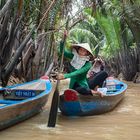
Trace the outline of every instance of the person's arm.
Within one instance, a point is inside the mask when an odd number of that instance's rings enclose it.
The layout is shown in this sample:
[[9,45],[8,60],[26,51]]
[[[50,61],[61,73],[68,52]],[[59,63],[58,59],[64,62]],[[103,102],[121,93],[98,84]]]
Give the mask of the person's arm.
[[90,70],[91,64],[90,62],[87,62],[83,68],[82,66],[82,68],[70,73],[66,74],[64,74],[64,78],[69,78],[79,75],[83,73],[88,72],[89,68]]
[[88,78],[92,77],[94,73],[93,70],[94,69],[93,65],[92,65],[87,74],[87,78]]
[[[69,51],[68,52],[65,48],[64,52],[64,56],[71,59],[73,58],[73,54]],[[59,51],[61,55],[63,50],[64,44],[64,42],[62,40],[60,43],[60,48]]]

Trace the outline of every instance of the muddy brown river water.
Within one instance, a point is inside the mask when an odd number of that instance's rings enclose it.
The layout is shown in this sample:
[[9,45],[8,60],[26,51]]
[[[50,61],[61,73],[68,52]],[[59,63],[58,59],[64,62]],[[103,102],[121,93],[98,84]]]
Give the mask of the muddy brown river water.
[[[140,140],[140,84],[135,84],[131,82],[127,82],[128,86],[128,88],[126,92],[124,100],[112,111],[111,112],[100,115],[84,117],[67,117],[63,116],[59,112],[58,115],[57,124],[55,128],[47,128],[47,124],[49,113],[50,99],[41,113],[23,122],[4,130],[0,132],[0,140]],[[65,87],[63,82],[63,86],[60,88]]]

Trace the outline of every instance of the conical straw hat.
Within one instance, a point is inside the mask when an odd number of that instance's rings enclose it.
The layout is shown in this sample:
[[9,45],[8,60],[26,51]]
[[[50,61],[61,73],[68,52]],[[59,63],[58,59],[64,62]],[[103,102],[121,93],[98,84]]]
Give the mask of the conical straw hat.
[[92,56],[94,56],[88,43],[81,43],[79,44],[72,44],[72,47],[81,47],[87,50],[91,55]]

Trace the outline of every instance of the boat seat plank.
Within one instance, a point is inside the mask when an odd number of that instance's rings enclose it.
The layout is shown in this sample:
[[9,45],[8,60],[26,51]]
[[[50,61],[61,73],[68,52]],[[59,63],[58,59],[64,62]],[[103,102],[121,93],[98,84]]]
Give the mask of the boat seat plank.
[[46,83],[41,81],[39,82],[35,82],[27,84],[23,84],[18,86],[17,84],[17,86],[12,88],[13,89],[21,89],[34,90],[45,90],[46,88]]

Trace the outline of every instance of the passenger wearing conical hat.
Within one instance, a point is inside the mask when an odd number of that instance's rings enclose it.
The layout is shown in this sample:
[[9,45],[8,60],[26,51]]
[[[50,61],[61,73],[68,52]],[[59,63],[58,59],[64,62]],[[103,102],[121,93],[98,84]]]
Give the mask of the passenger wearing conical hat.
[[[70,82],[69,87],[71,89],[78,90],[76,89],[80,87],[84,88],[85,92],[88,94],[97,94],[101,95],[101,93],[97,91],[92,90],[90,89],[87,80],[87,76],[86,78],[87,73],[91,67],[92,65],[89,58],[94,57],[92,53],[91,49],[88,43],[82,43],[80,44],[73,44],[71,45],[72,49],[72,51],[65,50],[64,52],[64,56],[71,59],[71,63],[70,61],[71,67],[71,71],[70,73],[62,74],[63,73],[58,74],[57,78],[58,80],[62,80],[68,78],[70,78]],[[63,45],[62,43],[60,46],[60,51],[62,54]]]

